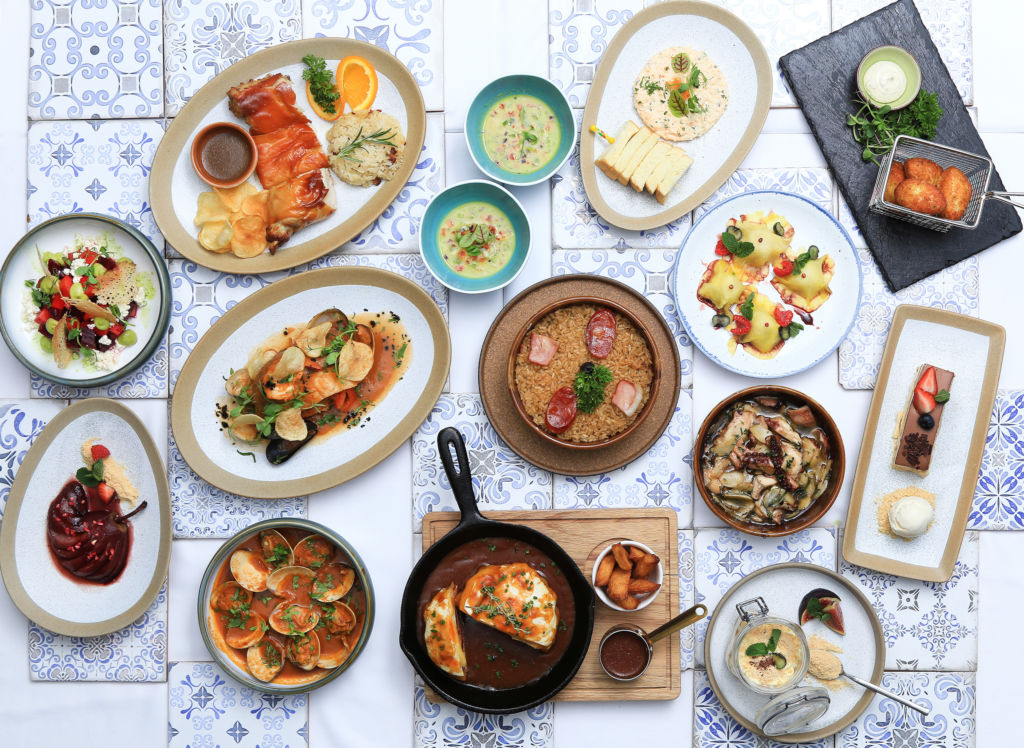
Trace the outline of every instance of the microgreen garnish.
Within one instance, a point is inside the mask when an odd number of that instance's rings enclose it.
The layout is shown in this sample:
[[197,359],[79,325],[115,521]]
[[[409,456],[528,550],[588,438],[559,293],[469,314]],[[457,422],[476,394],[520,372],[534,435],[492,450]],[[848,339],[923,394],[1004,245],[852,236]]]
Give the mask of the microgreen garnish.
[[456,232],[456,242],[460,249],[464,250],[468,256],[477,256],[493,242],[497,234],[495,228],[487,224],[475,223],[461,226]]

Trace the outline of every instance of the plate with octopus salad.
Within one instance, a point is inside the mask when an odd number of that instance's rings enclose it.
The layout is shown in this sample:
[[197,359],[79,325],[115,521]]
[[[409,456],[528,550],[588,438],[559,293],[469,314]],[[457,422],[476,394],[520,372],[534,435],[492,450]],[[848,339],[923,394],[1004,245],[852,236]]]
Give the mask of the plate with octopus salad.
[[257,498],[282,498],[324,490],[357,476],[386,457],[413,433],[433,407],[448,375],[450,344],[445,319],[432,299],[415,282],[375,268],[337,267],[286,278],[250,296],[225,314],[196,345],[176,383],[170,422],[182,457],[201,478],[225,491]]
[[852,326],[861,302],[862,280],[858,258],[850,238],[837,220],[819,205],[797,194],[767,190],[743,193],[722,201],[703,213],[686,236],[677,256],[671,283],[679,316],[696,346],[717,365],[748,377],[767,378],[791,375],[816,365],[836,349]]

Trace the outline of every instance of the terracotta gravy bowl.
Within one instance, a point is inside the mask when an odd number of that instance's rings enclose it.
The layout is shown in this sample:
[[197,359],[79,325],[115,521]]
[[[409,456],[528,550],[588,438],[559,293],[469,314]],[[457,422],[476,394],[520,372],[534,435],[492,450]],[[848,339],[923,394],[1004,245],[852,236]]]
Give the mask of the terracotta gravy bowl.
[[[508,359],[506,380],[513,403],[518,414],[531,429],[541,437],[552,444],[572,450],[590,450],[603,448],[626,439],[638,428],[650,413],[660,387],[662,363],[649,330],[633,313],[618,304],[599,297],[577,296],[555,302],[543,307],[526,322],[517,334]],[[518,391],[515,380],[515,365],[518,354],[528,333],[542,318],[552,311],[577,304],[588,304],[611,309],[629,320],[644,338],[652,357],[652,379],[647,400],[635,419],[626,429],[610,437],[593,442],[579,443],[562,439],[536,424],[527,412]]]

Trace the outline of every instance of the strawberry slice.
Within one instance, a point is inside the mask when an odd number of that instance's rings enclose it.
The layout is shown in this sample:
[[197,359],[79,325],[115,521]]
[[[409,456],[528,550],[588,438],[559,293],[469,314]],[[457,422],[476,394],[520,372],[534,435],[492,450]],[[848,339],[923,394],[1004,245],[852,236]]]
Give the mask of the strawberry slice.
[[792,322],[793,316],[793,311],[788,310],[781,306],[776,306],[774,310],[774,318],[781,327],[786,327]]
[[110,450],[101,444],[95,444],[91,446],[91,454],[93,461],[103,459],[110,456]]
[[916,388],[933,395],[938,392],[936,372],[934,366],[929,366],[922,375]]
[[794,269],[794,265],[792,261],[783,257],[778,266],[773,266],[774,274],[779,277],[784,277],[790,275]]
[[720,238],[719,238],[716,245],[715,250],[715,254],[721,256],[728,256],[730,253]]
[[100,499],[105,503],[109,503],[115,494],[114,489],[105,482],[100,482],[97,487],[97,493]]
[[936,402],[933,394],[927,392],[920,388],[916,388],[914,394],[913,403],[915,408],[922,414],[927,414],[934,410],[936,406]]
[[750,332],[751,328],[751,322],[741,315],[735,315],[733,318],[733,327],[731,331],[733,335],[740,336],[744,335]]

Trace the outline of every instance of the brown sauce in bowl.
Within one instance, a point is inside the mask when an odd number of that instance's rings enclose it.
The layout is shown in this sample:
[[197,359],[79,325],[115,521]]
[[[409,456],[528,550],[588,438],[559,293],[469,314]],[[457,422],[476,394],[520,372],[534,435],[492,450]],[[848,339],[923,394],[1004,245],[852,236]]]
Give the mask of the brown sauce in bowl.
[[214,128],[208,132],[201,146],[201,166],[214,181],[225,183],[238,182],[252,166],[255,155],[251,144],[242,132],[232,127],[224,126]]
[[548,556],[527,543],[510,538],[494,538],[488,537],[463,544],[446,555],[428,577],[418,600],[417,625],[418,639],[422,644],[425,631],[424,612],[431,599],[441,589],[454,582],[460,593],[466,581],[482,566],[517,563],[526,563],[541,575],[557,597],[559,624],[554,643],[548,651],[537,650],[467,616],[458,614],[467,662],[467,683],[494,689],[505,689],[525,685],[547,674],[564,655],[571,641],[575,620],[575,602],[570,585],[564,574]]
[[605,640],[601,646],[600,653],[600,661],[607,672],[616,677],[624,679],[631,679],[639,676],[647,667],[650,657],[650,652],[644,640],[638,635],[631,631],[623,630],[614,633]]

